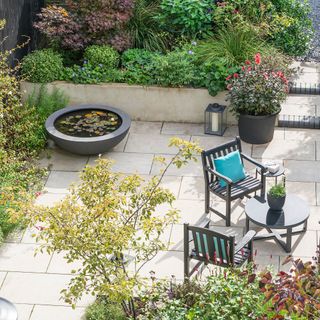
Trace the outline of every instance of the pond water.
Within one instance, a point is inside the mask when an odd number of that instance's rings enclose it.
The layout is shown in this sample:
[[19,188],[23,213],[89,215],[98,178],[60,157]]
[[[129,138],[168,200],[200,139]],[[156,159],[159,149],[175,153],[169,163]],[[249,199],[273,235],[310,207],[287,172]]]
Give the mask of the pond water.
[[57,130],[64,134],[77,137],[96,137],[105,135],[114,131],[119,128],[122,122],[121,117],[115,113],[105,110],[93,110],[89,109],[87,110],[80,110],[64,114],[55,121],[54,125]]

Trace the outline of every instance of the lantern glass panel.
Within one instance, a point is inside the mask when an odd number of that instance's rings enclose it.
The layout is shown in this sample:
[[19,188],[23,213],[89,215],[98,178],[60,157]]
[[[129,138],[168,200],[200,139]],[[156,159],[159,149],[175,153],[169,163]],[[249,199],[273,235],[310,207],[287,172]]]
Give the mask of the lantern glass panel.
[[214,103],[216,104],[209,104],[205,111],[205,133],[209,134],[218,135],[223,135],[224,132],[226,128],[226,111],[225,113],[226,106],[221,105]]

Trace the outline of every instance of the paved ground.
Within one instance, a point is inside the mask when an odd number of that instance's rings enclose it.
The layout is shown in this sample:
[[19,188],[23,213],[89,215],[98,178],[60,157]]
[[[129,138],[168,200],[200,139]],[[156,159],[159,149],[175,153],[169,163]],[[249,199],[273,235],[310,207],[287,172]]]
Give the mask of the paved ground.
[[[84,299],[74,311],[59,299],[59,293],[70,277],[70,268],[60,255],[39,255],[34,258],[34,250],[37,246],[31,236],[32,230],[28,230],[23,234],[14,236],[0,248],[0,296],[6,297],[17,305],[19,312],[19,320],[80,320],[84,307],[91,299]],[[320,130],[287,129],[280,128],[275,131],[274,139],[269,145],[255,146],[244,144],[244,151],[258,160],[276,159],[286,167],[287,185],[289,192],[295,193],[307,200],[312,209],[307,232],[302,236],[294,237],[292,255],[309,260],[315,253],[317,239],[320,234],[320,171]],[[127,138],[112,151],[104,155],[115,160],[114,170],[126,173],[139,173],[147,177],[157,172],[158,167],[153,158],[158,154],[168,155],[173,152],[167,146],[170,136],[180,136],[188,140],[197,140],[203,148],[208,148],[227,141],[237,134],[237,127],[228,128],[224,137],[208,136],[203,134],[203,125],[190,124],[134,122]],[[204,215],[204,200],[202,171],[200,161],[180,170],[171,169],[163,184],[171,189],[178,199],[175,204],[181,211],[181,219],[179,224],[175,224],[165,232],[165,238],[168,245],[168,250],[159,254],[154,261],[143,269],[144,275],[153,269],[158,277],[174,275],[181,280],[183,271],[182,226],[183,222],[195,223]],[[49,205],[63,198],[70,183],[78,181],[78,173],[87,164],[93,164],[96,157],[85,157],[72,155],[57,149],[49,150],[50,158],[45,157],[40,161],[43,166],[52,165],[45,187],[46,192],[37,199],[39,203]],[[287,254],[271,240],[256,242],[257,255],[256,261],[261,268],[271,264],[276,271]],[[245,216],[243,208],[244,203],[234,203],[231,228],[224,228],[221,220],[214,216],[211,217],[215,228],[228,233],[243,235]],[[298,110],[312,106],[320,108],[320,96],[309,98],[292,95],[285,104]],[[215,199],[213,204],[220,207],[223,203]]]

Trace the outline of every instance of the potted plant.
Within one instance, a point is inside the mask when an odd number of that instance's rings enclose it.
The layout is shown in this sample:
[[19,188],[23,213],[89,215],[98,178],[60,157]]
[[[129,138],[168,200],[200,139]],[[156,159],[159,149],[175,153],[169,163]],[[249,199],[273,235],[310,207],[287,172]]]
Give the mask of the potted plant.
[[283,179],[282,182],[271,187],[267,194],[267,201],[269,206],[271,210],[278,211],[282,210],[283,207],[285,203],[286,196],[285,179]]
[[261,56],[258,52],[252,61],[247,60],[239,73],[235,73],[226,77],[228,93],[227,98],[230,102],[231,110],[238,116],[239,134],[241,139],[246,142],[254,144],[264,144],[270,142],[273,138],[274,129],[276,118],[281,109],[280,104],[285,100],[288,93],[288,80],[283,69],[283,65],[279,65],[275,60],[269,59],[262,60]]

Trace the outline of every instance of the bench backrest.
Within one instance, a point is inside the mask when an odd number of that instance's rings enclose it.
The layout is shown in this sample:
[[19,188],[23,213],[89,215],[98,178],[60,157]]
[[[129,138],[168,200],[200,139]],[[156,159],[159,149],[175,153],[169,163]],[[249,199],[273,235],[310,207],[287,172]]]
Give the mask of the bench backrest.
[[[238,150],[241,154],[242,150],[241,145],[241,141],[239,137],[236,137],[234,140],[211,149],[207,150],[203,150],[201,154],[203,168],[207,167],[205,166],[212,168],[210,169],[215,169],[214,163],[214,159],[227,155],[227,154]],[[208,173],[208,171],[204,170],[204,174],[205,178],[208,184],[213,182],[213,175]],[[242,161],[242,156],[241,159]]]
[[[234,261],[234,256],[235,236],[227,236],[225,235],[206,228],[202,228],[185,224],[185,235],[188,235],[186,240],[189,244],[189,235],[191,232],[194,245],[193,254],[193,258],[213,264],[220,266],[227,267],[233,265]],[[187,246],[189,249],[189,245]]]

